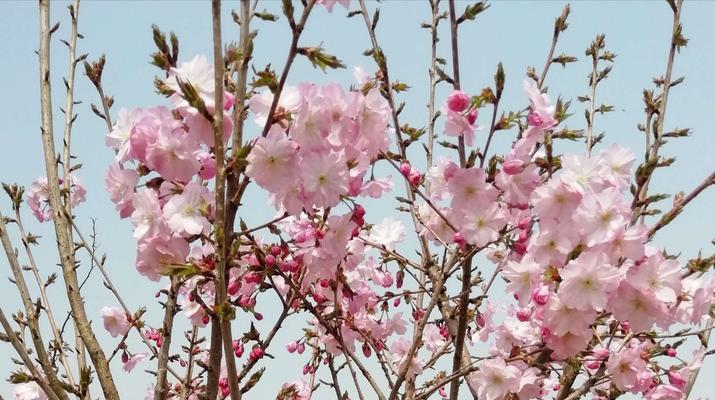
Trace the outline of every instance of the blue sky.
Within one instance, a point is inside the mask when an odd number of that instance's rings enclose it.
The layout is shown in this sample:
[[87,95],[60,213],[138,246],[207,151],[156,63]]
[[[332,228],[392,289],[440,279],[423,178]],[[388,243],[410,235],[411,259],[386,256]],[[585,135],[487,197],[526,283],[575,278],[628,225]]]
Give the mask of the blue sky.
[[[611,77],[599,86],[598,103],[614,104],[616,111],[596,119],[595,132],[607,132],[606,142],[631,147],[638,156],[643,153],[644,139],[635,126],[644,120],[641,89],[652,87],[651,78],[664,73],[670,34],[671,13],[664,1],[574,1],[569,26],[556,49],[581,59],[565,69],[554,65],[546,82],[552,97],[574,98],[573,116],[567,123],[570,128],[584,128],[583,106],[575,98],[586,93],[590,64],[582,53],[597,34],[605,32],[607,47],[618,55]],[[115,98],[114,117],[119,108],[165,104],[165,100],[154,93],[152,82],[158,70],[147,63],[152,50],[151,23],[176,32],[181,42],[180,59],[187,60],[199,52],[211,56],[211,21],[208,1],[85,1],[80,8],[80,31],[86,38],[80,41],[78,53],[89,53],[90,60],[106,53],[105,91]],[[712,128],[715,58],[714,28],[715,2],[686,2],[683,14],[684,34],[691,40],[676,59],[674,76],[686,75],[685,81],[671,92],[666,128],[690,127],[695,136],[670,142],[662,152],[678,159],[673,167],[658,171],[650,193],[689,191],[715,168],[715,138]],[[520,87],[528,64],[542,68],[550,42],[554,21],[565,1],[497,1],[474,22],[464,23],[460,29],[460,59],[463,90],[473,93],[490,84],[498,62],[503,62],[507,77],[503,107],[517,111],[526,103]],[[0,49],[5,56],[0,66],[2,90],[0,100],[0,136],[7,147],[0,159],[0,180],[28,185],[45,172],[41,156],[38,69],[35,51],[38,45],[38,13],[35,1],[3,2],[0,17]],[[161,287],[140,277],[133,267],[135,247],[129,222],[119,220],[104,190],[104,172],[114,156],[104,145],[105,125],[91,113],[89,103],[97,103],[97,94],[79,68],[76,93],[78,117],[73,134],[73,149],[83,166],[78,175],[88,189],[88,201],[77,209],[78,221],[87,233],[95,217],[101,251],[108,254],[109,272],[133,309],[149,302],[148,320],[158,323],[160,309],[151,296]],[[429,34],[418,25],[431,17],[427,1],[387,1],[382,4],[378,38],[387,55],[392,78],[409,84],[413,88],[398,97],[407,103],[401,120],[419,128],[427,122]],[[370,45],[361,18],[345,19],[346,11],[337,5],[332,15],[318,6],[309,21],[300,45],[323,45],[326,51],[339,57],[349,68],[326,73],[313,69],[307,60],[298,57],[288,80],[290,85],[304,81],[353,83],[351,67],[359,65],[372,72],[372,60],[360,54]],[[715,190],[701,196],[654,241],[672,253],[682,252],[681,259],[693,258],[701,248],[705,254],[712,254]],[[283,68],[290,33],[284,17],[275,23],[259,21],[251,29],[258,29],[253,62],[257,70],[270,63],[277,69]],[[52,79],[57,132],[62,117],[57,108],[65,103],[62,77],[67,71],[67,50],[57,39],[69,36],[69,20],[64,2],[52,2],[52,21],[63,21],[53,42]],[[252,395],[274,396],[283,378],[298,378],[304,360],[279,356]],[[100,307],[115,304],[95,273],[83,293],[99,339],[109,347],[115,343],[98,324]],[[39,225],[27,215],[28,231],[44,236],[36,253],[44,277],[57,269],[50,225]],[[274,215],[258,192],[249,192],[244,219],[250,224]],[[121,390],[126,399],[143,395],[147,381],[140,373],[128,375],[116,368]],[[13,284],[4,279],[0,285],[0,302],[6,312],[14,312],[19,305]],[[238,41],[238,27],[231,20],[229,11],[239,4],[226,1],[223,28],[225,41]],[[715,373],[715,363],[708,361],[693,397],[715,395],[704,379]],[[9,345],[0,345],[0,377],[5,378],[11,369]],[[439,55],[449,59],[448,24],[442,25]],[[276,346],[295,338],[299,322],[289,322]],[[503,152],[513,139],[510,133],[496,136],[494,150]],[[57,314],[64,304],[61,285],[50,288]],[[395,204],[376,204],[375,218],[390,213]],[[265,1],[257,7],[280,14],[278,1]],[[584,144],[558,144],[557,151],[582,151]],[[10,386],[0,380],[0,394],[9,396]],[[446,84],[438,92],[438,103],[448,94]],[[9,201],[1,200],[0,209],[8,215]],[[270,304],[262,312],[272,321]],[[249,134],[255,135],[257,129],[248,121]],[[663,201],[662,208],[669,208],[670,200]],[[459,2],[457,9],[463,9],[467,2]]]

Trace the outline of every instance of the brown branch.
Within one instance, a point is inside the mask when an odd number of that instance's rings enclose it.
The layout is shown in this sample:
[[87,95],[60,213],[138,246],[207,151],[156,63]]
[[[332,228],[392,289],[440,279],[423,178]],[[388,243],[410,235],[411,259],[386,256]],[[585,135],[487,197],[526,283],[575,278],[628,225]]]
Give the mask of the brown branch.
[[56,395],[63,399],[68,399],[67,395],[61,385],[48,356],[41,333],[38,319],[40,310],[33,305],[27,285],[25,280],[15,251],[10,240],[5,221],[3,216],[0,212],[0,238],[12,272],[14,277],[14,282],[20,292],[20,296],[24,307],[27,318],[27,323],[38,360],[49,383]]
[[[0,310],[0,324],[3,328],[8,339],[33,377],[35,381],[49,398],[53,400],[60,400],[60,398],[53,387],[45,380],[36,368],[27,351],[7,320],[1,308]],[[67,400],[67,397],[63,390],[61,392],[64,396],[62,398]]]
[[649,239],[655,235],[657,231],[669,224],[671,222],[683,211],[684,207],[697,197],[701,193],[709,187],[715,184],[715,171],[714,171],[690,193],[681,200],[677,201],[673,208],[664,214],[658,222],[650,228],[648,235]]
[[49,18],[50,8],[48,0],[40,0],[40,47],[39,51],[40,67],[41,111],[44,158],[49,190],[49,199],[53,214],[53,220],[64,280],[72,314],[76,323],[78,331],[94,365],[98,378],[106,399],[111,400],[120,399],[105,355],[95,336],[89,322],[79,290],[79,286],[75,269],[75,258],[73,245],[70,233],[71,227],[65,214],[59,186],[54,144],[51,95],[50,70],[50,25]]
[[163,338],[162,346],[158,356],[157,367],[157,378],[154,390],[154,400],[160,400],[166,399],[168,394],[167,377],[167,369],[172,338],[173,323],[177,307],[177,297],[178,283],[176,278],[172,278],[165,305],[165,310],[161,333]]

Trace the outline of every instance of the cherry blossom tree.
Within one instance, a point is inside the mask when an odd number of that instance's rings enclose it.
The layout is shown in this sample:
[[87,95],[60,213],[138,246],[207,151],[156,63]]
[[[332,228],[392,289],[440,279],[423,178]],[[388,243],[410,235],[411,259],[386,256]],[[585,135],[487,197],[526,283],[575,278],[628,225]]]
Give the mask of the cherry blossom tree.
[[[662,152],[667,141],[688,136],[689,129],[670,129],[665,121],[671,92],[683,79],[672,76],[677,54],[687,43],[680,19],[684,0],[667,0],[673,19],[666,71],[644,93],[643,148],[605,147],[594,129],[596,117],[614,110],[595,101],[600,84],[608,77],[616,57],[599,34],[584,53],[592,65],[587,95],[578,98],[586,107],[585,124],[570,114],[571,104],[546,86],[552,64],[569,65],[576,57],[554,54],[568,25],[569,6],[555,20],[551,45],[543,69],[530,68],[523,79],[523,108],[501,110],[506,74],[499,63],[492,85],[472,93],[460,84],[459,27],[488,16],[489,4],[477,1],[459,13],[453,0],[427,0],[433,18],[422,25],[431,36],[429,124],[419,130],[402,121],[400,97],[410,87],[394,79],[376,33],[381,15],[362,0],[282,0],[282,16],[257,11],[258,1],[243,0],[231,17],[240,27],[239,43],[225,42],[221,30],[221,1],[212,0],[213,56],[179,54],[179,37],[153,26],[156,107],[139,108],[116,103],[103,89],[105,57],[92,61],[77,52],[79,0],[69,4],[71,29],[61,152],[57,153],[49,72],[52,34],[48,0],[40,0],[40,74],[42,134],[46,176],[29,185],[4,184],[14,215],[0,217],[0,237],[23,308],[10,316],[0,307],[1,338],[19,356],[17,370],[10,377],[16,399],[121,398],[111,363],[130,373],[139,366],[153,373],[147,399],[242,399],[263,379],[274,383],[277,399],[350,398],[382,400],[444,398],[575,400],[587,396],[610,400],[629,393],[652,400],[688,398],[705,357],[714,353],[708,340],[713,327],[714,255],[685,258],[656,247],[651,240],[715,181],[715,172],[705,172],[701,185],[675,197],[671,208],[658,210],[666,196],[648,191],[654,175],[675,161]],[[112,261],[100,255],[74,220],[86,193],[71,147],[76,68],[80,67],[100,95],[93,112],[106,123],[106,145],[116,155],[106,174],[106,188],[119,216],[131,221],[136,242],[136,271],[123,271],[165,285],[157,295],[165,313],[162,321],[145,318],[145,309],[130,309],[105,266]],[[320,45],[306,45],[301,35],[315,7],[360,20],[372,45],[364,53],[375,62],[368,70],[356,68],[353,85],[286,84],[294,61],[301,56],[324,71],[347,67]],[[254,65],[252,55],[257,25],[288,23],[291,45],[281,70]],[[39,239],[26,231],[24,217],[29,210],[39,223],[53,223],[61,272],[44,280],[33,256]],[[79,252],[87,253],[111,295],[98,316],[87,315],[79,273]],[[273,355],[281,351],[302,359],[305,367],[292,377],[270,374]],[[64,282],[70,313],[65,323],[46,291]],[[251,227],[241,217],[253,207],[273,207],[275,217]],[[372,216],[367,198],[396,205],[395,215],[379,220]],[[438,25],[449,24],[450,60],[437,55]],[[513,138],[508,153],[489,154],[496,133]],[[270,204],[251,204],[245,193],[251,185],[265,193]],[[289,318],[303,327],[290,332],[291,342],[275,340]],[[560,153],[564,140],[585,143],[580,153]],[[104,328],[115,341],[100,344],[95,331]],[[451,85],[451,95],[437,99],[437,85]],[[505,280],[505,297],[497,297],[493,288],[496,281]],[[271,329],[257,329],[252,322],[270,319]],[[280,304],[278,312],[263,315],[270,301]],[[175,327],[175,321],[190,325],[185,333]],[[251,321],[246,332],[235,321]],[[688,342],[695,354],[680,350]],[[567,128],[568,120],[584,129]],[[26,251],[19,255],[13,239]]]

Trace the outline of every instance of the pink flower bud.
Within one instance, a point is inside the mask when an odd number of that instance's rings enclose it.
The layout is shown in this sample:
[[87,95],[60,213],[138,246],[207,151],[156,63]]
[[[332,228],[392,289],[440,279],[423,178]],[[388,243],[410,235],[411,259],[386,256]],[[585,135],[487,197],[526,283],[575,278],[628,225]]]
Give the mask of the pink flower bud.
[[526,254],[527,248],[527,247],[524,243],[520,243],[518,242],[513,244],[513,249],[517,254],[522,255]]
[[367,358],[369,358],[371,355],[371,348],[367,343],[363,343],[362,348],[363,355]]
[[311,369],[309,364],[305,364],[303,368],[303,373],[304,375],[308,375],[310,373]]
[[447,398],[447,394],[446,390],[444,386],[443,386],[438,389],[438,391],[439,395],[443,398]]
[[668,373],[668,378],[670,383],[674,386],[682,390],[685,386],[687,382],[687,380],[679,372],[672,370],[671,369]]
[[409,163],[402,163],[399,168],[400,171],[403,176],[408,177],[410,173],[411,169],[411,167]]
[[412,312],[412,316],[415,321],[418,321],[425,316],[425,312],[423,309],[417,308]]
[[249,354],[249,359],[256,361],[260,359],[264,356],[264,350],[260,347],[255,347]]
[[290,353],[294,353],[298,348],[299,344],[297,341],[292,341],[286,346],[286,350]]
[[518,243],[524,243],[529,240],[530,236],[530,234],[528,231],[524,230],[523,230],[519,232],[517,240]]
[[461,112],[467,109],[471,102],[469,95],[464,92],[460,90],[455,90],[448,96],[447,101],[447,106],[449,110],[456,112]]
[[549,301],[550,295],[550,291],[548,287],[543,285],[534,289],[532,293],[532,300],[538,305],[545,305]]
[[266,255],[264,260],[266,265],[271,266],[275,265],[276,261],[276,257],[271,254],[267,254],[269,255]]
[[297,348],[297,353],[299,354],[303,354],[305,350],[305,344],[300,342]]
[[475,109],[468,114],[467,119],[470,125],[474,125],[475,121],[476,122],[478,115],[478,111]]
[[506,174],[510,175],[514,175],[518,174],[522,172],[524,168],[524,162],[518,159],[513,159],[511,160],[505,161],[502,165],[503,170]]
[[256,312],[255,314],[254,312],[254,317],[259,321],[263,320],[263,315],[260,313]]
[[377,340],[375,341],[374,342],[374,346],[376,350],[376,351],[380,351],[384,349],[385,347],[384,343],[382,341],[378,340]]
[[393,300],[393,305],[394,307],[398,307],[399,306],[401,302],[401,298],[399,297],[398,297]]
[[229,384],[227,378],[221,378],[219,381],[219,387],[221,391],[221,393],[223,397],[227,397],[230,393],[230,389]]
[[205,325],[209,323],[210,319],[208,315],[203,315],[202,318],[202,323]]
[[401,269],[397,271],[396,276],[396,286],[398,289],[402,288],[404,281],[404,271]]
[[518,229],[523,230],[529,230],[531,226],[532,222],[531,218],[530,217],[526,217],[522,219],[521,219],[518,224]]
[[542,125],[543,124],[543,120],[541,116],[539,114],[532,111],[528,114],[527,119],[529,125],[531,126],[538,127]]
[[124,363],[128,362],[129,358],[129,355],[125,352],[123,352],[121,358],[122,363]]
[[522,308],[517,311],[516,314],[517,319],[522,322],[526,322],[530,319],[532,312],[532,310],[528,308]]
[[666,351],[666,355],[670,357],[676,357],[677,353],[677,351],[675,348],[669,347]]
[[356,204],[354,210],[354,215],[360,218],[364,217],[366,213],[364,207],[358,204]]
[[586,365],[588,369],[595,370],[599,368],[601,363],[600,361],[590,361],[592,362],[587,362]]
[[238,346],[234,347],[234,353],[237,358],[241,358],[244,353],[245,349],[244,350],[244,345],[241,343],[239,343]]
[[479,328],[483,328],[486,324],[486,321],[483,313],[478,313],[475,320],[476,320],[476,323]]
[[227,290],[227,293],[231,296],[233,296],[237,294],[240,289],[241,285],[240,279],[236,278],[230,280]]
[[272,246],[270,251],[273,256],[277,256],[276,257],[280,255],[282,251],[280,247],[275,245]]

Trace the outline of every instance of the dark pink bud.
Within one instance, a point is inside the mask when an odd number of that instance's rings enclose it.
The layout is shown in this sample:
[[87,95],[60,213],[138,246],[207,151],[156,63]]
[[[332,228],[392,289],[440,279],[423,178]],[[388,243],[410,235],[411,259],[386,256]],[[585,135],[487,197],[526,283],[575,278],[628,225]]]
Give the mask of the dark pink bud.
[[587,368],[593,370],[595,370],[599,368],[601,363],[600,361],[593,361],[586,363]]
[[399,290],[403,285],[404,281],[404,271],[401,269],[397,271],[396,276],[396,286]]
[[513,245],[513,249],[517,254],[522,255],[526,254],[527,248],[527,247],[524,243],[520,243],[518,242]]
[[666,355],[670,357],[676,357],[677,353],[677,351],[675,348],[669,347],[666,351]]
[[365,357],[368,358],[371,356],[371,348],[367,343],[363,343],[362,347],[362,351]]
[[528,114],[527,119],[529,125],[531,126],[538,127],[542,125],[543,124],[543,120],[541,116],[537,113],[532,111]]
[[121,358],[122,363],[126,363],[129,359],[129,355],[125,352],[123,352]]
[[399,168],[400,171],[403,176],[408,177],[410,173],[411,169],[411,167],[409,163],[402,163]]
[[532,300],[538,305],[545,305],[549,301],[550,295],[550,289],[546,286],[541,286],[533,290],[532,295]]
[[264,355],[264,350],[260,347],[256,347],[250,352],[249,357],[250,359],[255,361],[261,359]]
[[502,166],[504,172],[509,175],[514,175],[518,174],[522,172],[524,168],[524,162],[518,159],[513,159],[504,162]]
[[297,353],[299,354],[303,354],[305,350],[305,344],[300,342],[297,348]]
[[482,313],[478,313],[476,317],[476,323],[479,328],[483,328],[486,324],[486,321],[483,314]]
[[455,90],[448,96],[447,101],[447,106],[449,110],[456,112],[461,112],[465,110],[470,106],[471,100],[469,96],[464,92],[460,90]]
[[518,224],[518,229],[523,230],[529,230],[531,226],[532,221],[530,217],[524,217],[526,218],[521,219]]
[[233,296],[237,294],[241,286],[240,279],[236,278],[235,278],[230,281],[228,286],[227,291],[230,296]]
[[356,204],[354,210],[354,215],[360,218],[364,217],[366,213],[364,207],[358,204]]
[[532,310],[528,308],[522,308],[517,311],[516,314],[517,319],[522,322],[526,322],[530,319],[532,312]]
[[418,308],[412,312],[412,316],[415,321],[418,321],[424,317],[425,313],[426,312],[422,309]]
[[244,353],[245,349],[244,350],[244,346],[241,342],[237,347],[234,347],[234,353],[237,358],[241,358]]
[[398,297],[393,300],[393,305],[394,307],[398,307],[399,306],[401,302],[401,298],[399,297]]
[[520,231],[518,235],[517,242],[522,243],[527,242],[530,237],[530,235],[529,231],[523,230],[521,231]]
[[266,265],[271,266],[275,265],[276,261],[276,257],[271,254],[269,254],[265,256],[265,261]]
[[271,246],[271,250],[270,250],[272,255],[277,257],[278,256],[282,253],[282,249],[278,246],[275,245]]
[[470,125],[472,125],[476,122],[478,115],[478,111],[475,109],[468,114],[467,119]]
[[203,315],[202,319],[202,323],[205,325],[209,323],[210,319],[208,315]]
[[255,314],[254,312],[254,317],[259,321],[263,320],[263,315],[260,313],[256,312]]

